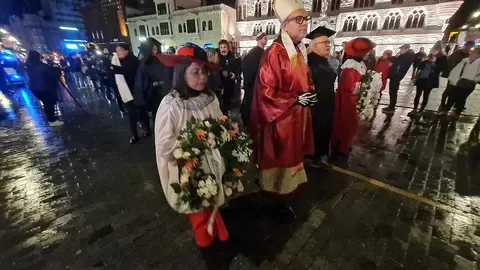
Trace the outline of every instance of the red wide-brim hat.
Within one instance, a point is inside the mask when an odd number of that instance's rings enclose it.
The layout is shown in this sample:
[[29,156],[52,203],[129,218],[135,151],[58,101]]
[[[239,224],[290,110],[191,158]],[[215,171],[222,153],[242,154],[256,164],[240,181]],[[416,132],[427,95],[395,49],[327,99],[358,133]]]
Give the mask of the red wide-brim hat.
[[351,40],[346,44],[345,48],[345,52],[348,56],[355,57],[362,57],[364,56],[375,48],[376,44],[374,42],[367,38],[356,38],[352,40]]
[[207,53],[201,48],[197,45],[193,44],[189,44],[177,50],[177,55],[158,54],[157,57],[162,63],[168,67],[173,67],[179,64],[188,64],[194,62],[205,65],[208,69],[217,70],[221,70],[220,66],[209,62],[208,60]]

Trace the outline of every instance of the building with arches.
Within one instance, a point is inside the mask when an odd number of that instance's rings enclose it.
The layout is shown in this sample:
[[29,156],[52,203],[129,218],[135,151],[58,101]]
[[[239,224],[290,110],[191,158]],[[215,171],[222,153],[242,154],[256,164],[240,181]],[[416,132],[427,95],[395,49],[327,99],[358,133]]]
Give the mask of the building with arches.
[[[305,7],[311,14],[312,18],[309,22],[309,29],[322,25],[334,30],[338,33],[332,38],[332,43],[336,45],[336,50],[340,50],[342,42],[351,40],[356,37],[368,37],[378,44],[376,50],[379,54],[388,48],[395,51],[404,43],[409,43],[416,52],[419,47],[424,47],[428,50],[437,41],[442,39],[450,17],[455,13],[463,2],[459,0],[303,0]],[[202,6],[202,0],[154,0],[158,12],[154,14],[127,18],[131,41],[134,46],[140,45],[141,39],[151,36],[158,38],[165,46],[179,46],[187,42],[193,42],[200,45],[207,44],[217,44],[220,39],[226,39],[230,41],[237,52],[247,51],[256,45],[255,35],[264,31],[268,37],[268,47],[278,35],[281,28],[280,22],[276,19],[273,4],[274,0],[237,0],[236,10],[224,4],[206,6]]]
[[238,42],[240,39],[240,34],[236,27],[236,19],[237,13],[235,9],[223,4],[219,4],[202,6],[202,2],[198,0],[154,0],[156,8],[156,13],[145,15],[128,17],[127,22],[130,39],[133,48],[138,48],[143,40],[149,37],[153,37],[162,43],[162,51],[166,51],[168,47],[172,47],[177,48],[188,42],[191,42],[201,46],[214,44],[216,46],[221,39],[225,39],[231,42],[234,48],[238,48]]
[[[361,36],[370,38],[378,44],[376,50],[379,54],[388,48],[395,51],[404,43],[411,43],[411,48],[417,51],[419,47],[431,48],[436,41],[442,39],[450,17],[455,13],[463,2],[458,0],[304,0],[305,8],[313,15],[308,28],[313,29],[321,25],[326,26],[338,32],[331,40],[337,46],[336,50],[340,50],[342,42]],[[279,33],[281,27],[274,13],[270,11],[272,0],[237,0],[237,26],[242,36],[240,47],[247,50],[256,45],[255,36],[259,31],[267,32],[269,41],[268,46]]]

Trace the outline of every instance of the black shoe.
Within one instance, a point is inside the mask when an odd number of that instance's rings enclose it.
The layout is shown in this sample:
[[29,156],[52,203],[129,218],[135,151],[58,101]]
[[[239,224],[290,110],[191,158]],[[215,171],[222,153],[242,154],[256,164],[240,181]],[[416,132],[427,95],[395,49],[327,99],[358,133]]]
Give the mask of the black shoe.
[[133,136],[130,140],[130,144],[135,144],[139,141],[139,137],[137,136]]
[[150,130],[145,130],[144,137],[150,137],[152,135],[152,131]]
[[288,224],[294,221],[296,217],[295,213],[291,207],[284,203],[279,203],[275,205],[274,205],[272,210],[272,216],[274,220],[281,224]]
[[327,162],[327,159],[317,158],[319,159],[315,159],[312,164],[312,167],[324,169],[328,169],[332,167],[332,165]]

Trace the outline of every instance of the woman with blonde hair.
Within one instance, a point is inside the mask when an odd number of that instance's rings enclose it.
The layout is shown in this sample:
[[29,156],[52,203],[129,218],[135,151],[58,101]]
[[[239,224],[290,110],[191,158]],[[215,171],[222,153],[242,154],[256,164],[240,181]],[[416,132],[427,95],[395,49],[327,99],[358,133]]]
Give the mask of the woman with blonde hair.
[[[223,94],[223,87],[220,75],[217,71],[211,71],[208,78],[207,83],[209,87],[209,89],[213,90],[219,100],[221,100],[221,98],[220,98]],[[219,55],[218,51],[213,48],[206,48],[205,50],[207,54],[207,56],[208,62],[213,64],[218,65],[219,61]]]

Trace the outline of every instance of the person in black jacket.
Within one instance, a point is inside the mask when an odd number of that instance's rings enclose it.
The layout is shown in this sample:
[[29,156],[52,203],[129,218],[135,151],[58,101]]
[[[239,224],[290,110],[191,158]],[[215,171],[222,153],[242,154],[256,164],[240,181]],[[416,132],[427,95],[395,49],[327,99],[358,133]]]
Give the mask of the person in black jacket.
[[306,36],[306,38],[311,39],[310,46],[311,53],[308,56],[308,63],[310,71],[315,87],[315,92],[317,96],[317,103],[311,107],[312,117],[312,123],[314,135],[314,143],[315,151],[314,160],[312,165],[316,167],[329,167],[327,162],[330,152],[330,139],[332,131],[333,119],[333,115],[335,107],[335,96],[334,85],[337,75],[336,71],[330,65],[328,59],[330,51],[330,44],[329,37],[335,34],[335,31],[322,26],[320,26]]
[[164,96],[168,94],[171,88],[173,74],[173,70],[166,67],[162,62],[158,60],[157,55],[161,53],[161,43],[155,39],[150,37],[140,45],[140,52],[143,56],[138,69],[135,84],[135,97],[134,101],[136,106],[145,107],[152,113],[152,118],[155,119],[158,108]]
[[63,125],[63,122],[58,119],[55,114],[55,107],[58,98],[57,91],[58,84],[61,74],[61,70],[48,65],[42,62],[40,53],[36,51],[30,51],[26,63],[27,72],[29,79],[29,87],[34,96],[42,102],[44,111],[50,126],[58,126]]
[[414,61],[415,55],[410,49],[410,44],[405,44],[400,47],[399,55],[391,59],[392,65],[390,68],[389,77],[389,95],[390,101],[389,106],[381,110],[385,113],[394,113],[395,109],[400,82],[405,76],[408,70]]
[[251,113],[253,97],[254,86],[260,64],[264,51],[264,49],[267,43],[267,37],[266,33],[261,32],[256,36],[257,46],[253,47],[245,56],[243,60],[243,64],[242,69],[243,69],[244,85],[244,95],[241,108],[242,120],[244,125],[248,127]]
[[111,67],[114,73],[123,75],[126,83],[134,99],[125,103],[125,107],[127,108],[129,119],[129,124],[132,137],[130,140],[130,144],[134,144],[139,141],[139,137],[137,129],[137,122],[139,118],[145,130],[145,136],[150,136],[152,133],[150,127],[148,115],[145,106],[137,107],[134,101],[136,97],[133,90],[135,86],[135,82],[138,66],[139,68],[139,60],[133,54],[130,49],[128,44],[119,44],[116,48],[116,53],[120,61],[121,66],[111,65]]
[[426,60],[424,58],[427,56],[424,50],[424,47],[420,47],[418,52],[415,54],[415,58],[413,63],[412,80],[415,80],[417,73],[417,72],[419,69],[420,64]]
[[[467,41],[462,48],[455,50],[447,59],[447,63],[445,68],[441,76],[448,79],[450,73],[453,68],[465,58],[469,56],[472,49],[475,45],[475,41]],[[456,88],[449,83],[448,83],[443,93],[442,92],[441,103],[439,109],[439,114],[442,114],[444,106],[446,108],[447,100],[448,98],[454,96]]]
[[235,84],[237,76],[237,70],[236,59],[231,51],[230,44],[227,40],[220,40],[219,44],[218,42],[220,57],[219,64],[222,68],[220,75],[224,89],[222,97],[222,105],[221,109],[224,115],[228,115],[230,108],[231,103],[233,98],[235,94]]

